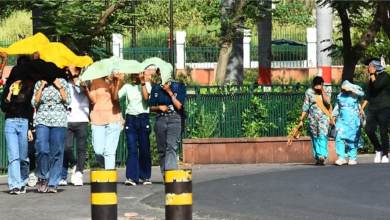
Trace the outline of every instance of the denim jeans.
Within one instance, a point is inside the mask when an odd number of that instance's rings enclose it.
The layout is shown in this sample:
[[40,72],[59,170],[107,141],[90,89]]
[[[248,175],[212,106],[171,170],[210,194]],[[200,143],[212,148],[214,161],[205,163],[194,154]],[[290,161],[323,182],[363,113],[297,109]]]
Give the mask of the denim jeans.
[[158,151],[160,162],[160,167],[161,173],[165,178],[165,170],[173,170],[178,169],[177,158],[177,152],[178,144],[180,140],[181,128],[181,116],[176,112],[169,114],[157,114],[155,121],[155,125],[154,127],[156,135],[156,139]]
[[33,141],[29,141],[28,144],[28,155],[30,163],[30,172],[34,171],[36,167],[36,163],[35,150],[36,132],[34,131],[32,132],[33,136]]
[[36,125],[36,133],[37,137],[35,145],[36,149],[36,153],[37,167],[35,171],[35,175],[39,178],[44,179],[49,179],[48,185],[52,185],[57,187],[60,181],[63,162],[64,145],[65,143],[66,127],[48,127],[44,125]]
[[[67,171],[69,167],[76,165],[76,171],[83,173],[84,168],[85,166],[87,146],[88,130],[88,122],[68,122],[68,127],[66,133],[66,137],[64,153],[63,166],[61,175],[61,179],[67,179],[68,172]],[[73,149],[74,143],[74,139],[76,139],[77,159],[75,158]]]
[[126,115],[125,132],[127,140],[128,155],[126,163],[126,178],[136,181],[140,179],[150,179],[151,175],[151,164],[150,145],[150,141],[149,137],[151,133],[151,130],[149,118],[149,114],[141,114],[137,116],[130,115]]
[[28,147],[28,139],[27,135],[28,129],[28,119],[20,118],[8,118],[5,122],[4,132],[6,140],[9,164],[8,165],[8,181],[10,189],[17,188],[19,189],[23,186],[27,185],[29,176],[29,170]]
[[121,129],[121,116],[117,123],[111,123],[103,125],[91,125],[92,133],[92,140],[95,153],[96,159],[100,166],[106,169],[115,169],[116,151],[118,145]]
[[[379,110],[373,111],[368,111],[366,122],[365,130],[368,137],[371,142],[374,146],[376,151],[382,151],[383,155],[388,155],[389,147],[388,124],[389,126],[390,109],[388,108],[384,108]],[[381,140],[381,145],[376,135],[377,126],[379,125],[380,134]]]

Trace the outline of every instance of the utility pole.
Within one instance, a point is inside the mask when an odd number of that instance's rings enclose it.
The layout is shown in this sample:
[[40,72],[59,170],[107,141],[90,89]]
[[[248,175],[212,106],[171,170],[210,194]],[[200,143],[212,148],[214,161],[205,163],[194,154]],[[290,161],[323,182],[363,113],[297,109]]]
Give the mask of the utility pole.
[[[170,40],[171,44],[170,49],[170,59],[172,67],[175,68],[174,55],[174,48],[175,46],[173,38],[173,0],[170,0]],[[174,71],[173,73],[173,78],[174,76]]]
[[[135,21],[135,17],[133,14],[132,19],[132,23],[134,26],[132,30],[132,47],[136,47],[136,34]],[[135,15],[135,0],[132,0],[131,4],[132,10],[132,11]]]
[[[110,44],[110,40],[108,38],[106,41],[106,52],[109,53],[111,52]],[[106,10],[110,5],[109,4],[109,0],[105,0]],[[106,22],[106,27],[108,25]]]

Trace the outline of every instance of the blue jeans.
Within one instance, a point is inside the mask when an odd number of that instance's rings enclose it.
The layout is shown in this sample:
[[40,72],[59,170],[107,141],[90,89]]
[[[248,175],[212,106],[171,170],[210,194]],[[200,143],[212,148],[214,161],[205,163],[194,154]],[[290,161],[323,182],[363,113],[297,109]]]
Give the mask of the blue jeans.
[[91,125],[92,133],[92,140],[95,153],[96,159],[100,166],[106,169],[115,169],[116,151],[118,145],[121,129],[121,119],[119,119],[118,123],[111,123],[103,125]]
[[64,127],[49,127],[42,125],[36,125],[36,135],[37,137],[35,145],[36,149],[36,154],[37,166],[35,171],[35,175],[39,178],[44,179],[49,179],[48,185],[56,186],[57,187],[60,181],[63,162],[64,144],[65,144],[66,128]]
[[141,114],[137,116],[130,115],[126,115],[125,131],[127,140],[128,154],[126,165],[126,178],[131,179],[135,181],[139,181],[139,177],[141,180],[150,179],[151,175],[151,164],[150,145],[150,141],[149,137],[151,133],[151,130],[149,118],[149,114]]
[[16,188],[21,189],[21,187],[27,185],[28,180],[29,176],[29,170],[28,147],[28,139],[27,135],[28,129],[28,119],[20,118],[8,118],[5,122],[4,132],[6,140],[9,164],[8,165],[8,181],[10,189]]

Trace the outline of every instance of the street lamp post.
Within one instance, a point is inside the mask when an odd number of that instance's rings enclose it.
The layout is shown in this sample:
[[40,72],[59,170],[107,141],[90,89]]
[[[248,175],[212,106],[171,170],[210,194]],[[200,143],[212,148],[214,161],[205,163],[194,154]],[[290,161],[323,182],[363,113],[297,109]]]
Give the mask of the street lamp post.
[[170,43],[171,41],[170,46],[170,58],[171,64],[173,68],[175,67],[174,56],[174,48],[175,46],[173,38],[173,0],[170,0]]
[[[132,47],[135,47],[136,45],[136,34],[135,21],[135,17],[133,14],[132,19],[132,25],[134,25],[133,29],[132,30]],[[132,10],[132,11],[135,15],[135,0],[132,0],[131,4]]]

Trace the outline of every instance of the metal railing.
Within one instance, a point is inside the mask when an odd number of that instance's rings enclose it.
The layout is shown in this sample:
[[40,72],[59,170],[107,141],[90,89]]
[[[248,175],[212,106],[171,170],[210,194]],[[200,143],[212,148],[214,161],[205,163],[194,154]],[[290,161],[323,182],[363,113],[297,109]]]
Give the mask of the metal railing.
[[[199,132],[207,132],[208,138],[231,138],[244,137],[249,132],[245,130],[244,126],[251,123],[262,123],[263,128],[257,135],[260,137],[270,137],[287,136],[288,132],[287,128],[298,121],[301,111],[305,91],[312,85],[301,85],[297,84],[289,85],[253,85],[200,86],[187,86],[187,93],[185,107],[187,113],[186,128],[181,138],[189,138],[206,137]],[[125,163],[127,156],[127,149],[125,135],[122,130],[117,150],[116,159],[118,163]],[[4,132],[0,132],[0,168],[6,168],[8,163],[6,153],[6,148]],[[88,156],[87,161],[93,164],[95,160],[91,143],[91,135],[88,136]],[[332,97],[334,102],[336,95],[340,92],[340,85],[332,85]],[[250,116],[255,114],[258,108],[264,108],[264,114],[261,119]],[[4,131],[4,114],[0,112],[0,129]],[[204,131],[203,127],[208,127],[214,130],[210,133],[208,130]],[[122,101],[121,107],[123,114],[125,111],[125,107]],[[155,124],[153,115],[151,118],[151,125]],[[254,101],[258,100],[258,105]]]

